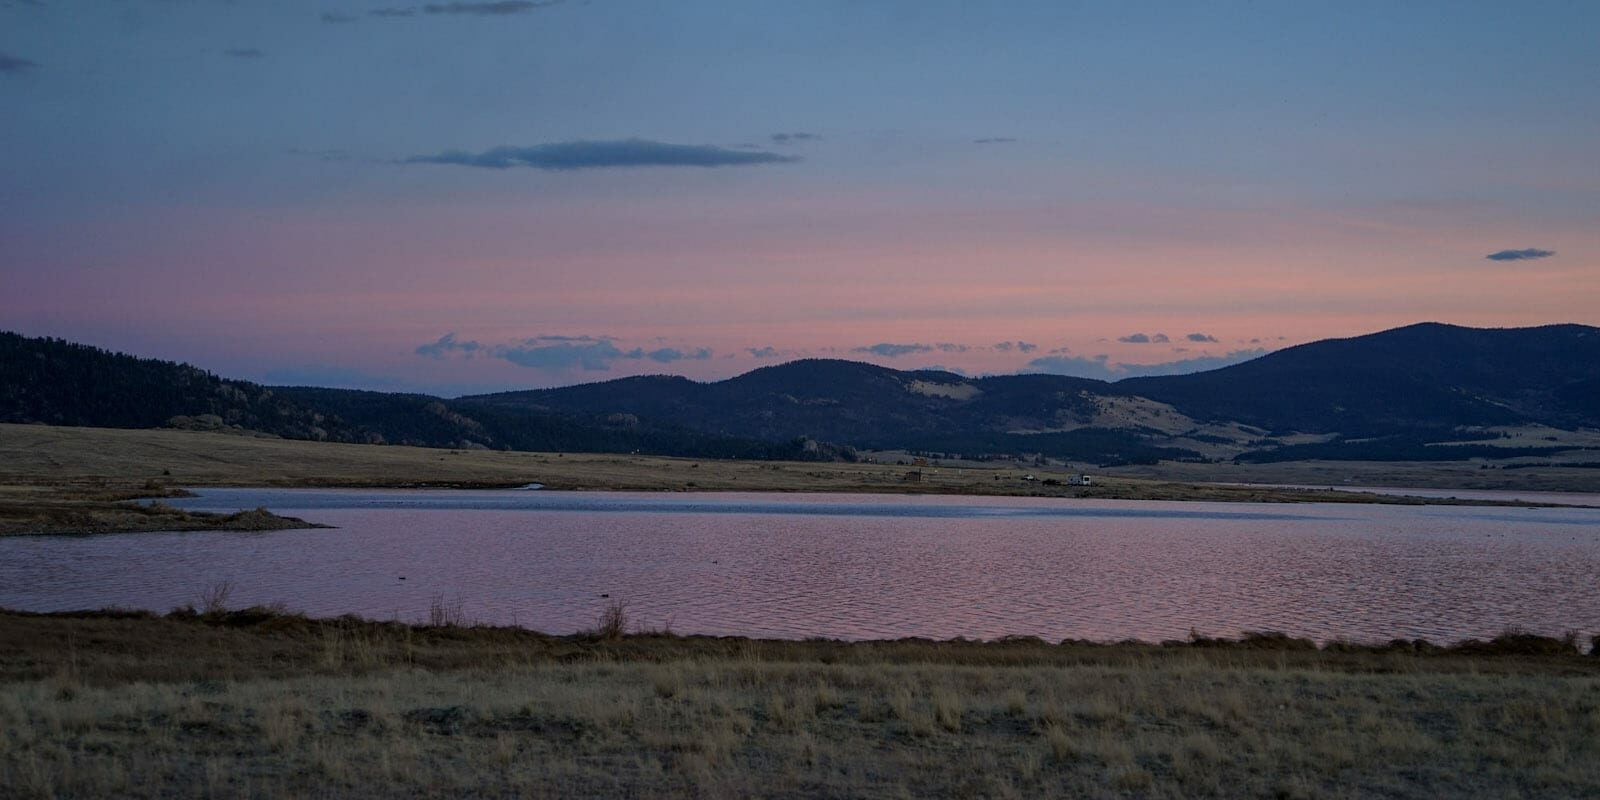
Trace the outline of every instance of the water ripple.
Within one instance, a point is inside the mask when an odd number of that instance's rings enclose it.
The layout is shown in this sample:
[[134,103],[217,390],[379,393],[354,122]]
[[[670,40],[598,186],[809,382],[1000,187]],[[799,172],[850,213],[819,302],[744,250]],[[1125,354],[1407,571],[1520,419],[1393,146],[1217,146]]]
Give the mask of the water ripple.
[[119,605],[164,610],[196,599],[215,581],[232,581],[235,604],[282,603],[305,612],[420,620],[434,597],[459,598],[470,618],[561,633],[592,626],[605,603],[622,599],[641,625],[690,633],[852,638],[1038,635],[1046,638],[1149,639],[1275,630],[1322,639],[1457,638],[1490,636],[1513,627],[1541,633],[1600,633],[1600,511],[1580,509],[1497,510],[1388,506],[1193,504],[887,496],[568,494],[532,492],[209,491],[188,507],[228,509],[258,505],[338,526],[337,530],[0,539],[0,605],[39,611]]

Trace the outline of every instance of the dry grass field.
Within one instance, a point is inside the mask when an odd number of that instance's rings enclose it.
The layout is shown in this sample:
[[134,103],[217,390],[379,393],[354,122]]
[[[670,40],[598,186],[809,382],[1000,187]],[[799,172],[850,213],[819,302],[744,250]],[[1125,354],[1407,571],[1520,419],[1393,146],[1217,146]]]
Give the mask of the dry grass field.
[[215,610],[170,617],[0,614],[0,787],[17,797],[1038,797],[1582,797],[1600,793],[1600,658],[1578,654],[1571,641],[1510,639],[1449,650],[1326,647],[1276,637],[1156,646],[1037,642],[789,642],[596,634],[557,638],[513,629],[422,627]]
[[1336,486],[1378,486],[1445,489],[1509,490],[1523,492],[1567,492],[1600,494],[1600,469],[1556,466],[1543,466],[1527,469],[1484,469],[1482,462],[1468,461],[1438,462],[1382,462],[1301,461],[1264,464],[1196,464],[1165,462],[1155,465],[1132,465],[1106,470],[1115,476],[1146,480],[1185,482],[1208,481],[1331,487]]
[[347,487],[506,487],[537,483],[556,490],[838,492],[923,493],[1113,499],[1272,502],[1444,503],[1448,501],[1344,492],[1240,486],[1096,475],[1094,487],[1069,486],[1062,468],[1021,467],[919,466],[879,463],[742,461],[605,454],[534,453],[321,443],[180,430],[132,430],[0,425],[0,485],[129,490],[153,487],[227,485]]

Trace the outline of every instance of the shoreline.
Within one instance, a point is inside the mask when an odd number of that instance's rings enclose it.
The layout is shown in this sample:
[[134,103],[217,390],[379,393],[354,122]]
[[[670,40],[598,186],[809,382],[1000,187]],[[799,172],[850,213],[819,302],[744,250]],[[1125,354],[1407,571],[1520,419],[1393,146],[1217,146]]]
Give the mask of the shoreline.
[[227,513],[186,511],[165,503],[163,499],[192,496],[188,490],[151,487],[129,490],[55,486],[30,486],[0,485],[0,538],[19,536],[87,536],[124,533],[213,531],[218,532],[256,532],[303,529],[324,529],[332,526],[293,517],[282,516],[262,508]]
[[530,490],[523,485],[454,482],[445,484],[328,481],[318,482],[238,484],[176,488],[113,489],[56,484],[0,484],[0,538],[15,536],[79,536],[155,532],[253,532],[334,528],[316,521],[280,515],[264,507],[228,513],[183,510],[160,501],[167,498],[194,496],[194,489],[333,489],[337,490],[530,491],[558,493],[803,494],[855,497],[874,495],[896,496],[981,497],[1188,503],[1193,502],[1265,504],[1328,504],[1592,509],[1596,506],[1521,501],[1433,497],[1309,488],[1271,487],[1232,487],[1197,484],[1115,485],[1057,492],[1008,492],[886,490],[881,487],[788,488],[760,487],[626,488],[548,485]]
[[[520,452],[325,443],[244,437],[195,431],[102,429],[0,424],[0,534],[61,535],[168,530],[266,530],[318,527],[314,521],[286,519],[263,509],[238,518],[207,517],[171,509],[136,508],[127,504],[133,498],[170,496],[168,487],[407,489],[412,488],[497,489],[543,484],[542,491],[725,492],[927,495],[1190,502],[1331,503],[1505,507],[1589,507],[1534,500],[1493,500],[1353,492],[1335,488],[1245,485],[1153,477],[1131,477],[1115,471],[1006,463],[978,466],[929,463],[737,461],[614,454]],[[1072,486],[1068,478],[1089,473],[1094,486]],[[1163,465],[1201,476],[1204,465]]]
[[[909,652],[926,650],[976,654],[986,650],[1029,651],[1042,658],[1055,653],[1233,653],[1293,653],[1302,659],[1382,657],[1560,659],[1577,658],[1600,674],[1600,633],[1584,635],[1572,630],[1559,637],[1510,629],[1489,637],[1470,637],[1442,643],[1419,637],[1395,637],[1384,640],[1320,639],[1277,631],[1245,631],[1236,636],[1212,636],[1193,631],[1183,639],[1047,639],[1032,635],[1009,635],[986,639],[961,637],[942,639],[919,636],[871,639],[819,637],[790,638],[677,632],[634,625],[623,604],[610,606],[594,628],[565,634],[549,633],[516,625],[477,623],[453,613],[447,604],[438,607],[431,622],[374,619],[354,614],[313,616],[278,605],[225,608],[226,590],[213,589],[210,596],[166,612],[118,607],[48,611],[30,611],[0,606],[0,630],[20,627],[122,622],[158,625],[184,625],[249,632],[263,636],[298,638],[334,629],[396,635],[399,640],[412,641],[421,636],[440,636],[459,646],[524,644],[552,647],[557,658],[571,658],[564,648],[608,650],[618,658],[643,654],[625,645],[642,645],[691,658],[732,655],[751,643],[776,651],[839,654],[858,649],[878,658],[898,648]],[[49,658],[38,654],[23,658],[34,665],[48,664]],[[28,643],[31,637],[19,636],[16,641]]]

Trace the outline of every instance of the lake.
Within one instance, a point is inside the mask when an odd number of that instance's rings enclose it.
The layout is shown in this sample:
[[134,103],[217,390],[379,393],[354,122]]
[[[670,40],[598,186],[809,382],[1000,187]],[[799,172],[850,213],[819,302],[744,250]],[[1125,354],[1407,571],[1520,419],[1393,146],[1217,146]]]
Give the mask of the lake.
[[307,613],[421,621],[439,597],[476,621],[567,633],[590,627],[608,602],[624,601],[634,623],[677,632],[793,638],[998,637],[1007,635],[1144,640],[1275,630],[1316,638],[1367,641],[1421,637],[1444,642],[1520,629],[1543,634],[1600,633],[1600,510],[1322,504],[1187,503],[933,496],[593,492],[209,489],[177,503],[188,509],[227,511],[262,506],[337,529],[243,533],[168,533],[0,539],[0,607],[43,611],[115,606],[163,611],[197,601],[219,581],[232,584],[230,607],[276,603]]

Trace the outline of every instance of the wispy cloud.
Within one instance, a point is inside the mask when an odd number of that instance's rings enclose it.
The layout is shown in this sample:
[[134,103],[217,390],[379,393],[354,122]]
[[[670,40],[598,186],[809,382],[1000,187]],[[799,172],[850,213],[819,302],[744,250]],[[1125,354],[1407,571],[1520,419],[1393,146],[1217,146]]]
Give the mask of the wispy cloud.
[[297,148],[291,148],[286,152],[290,155],[299,157],[312,158],[323,161],[345,161],[350,160],[350,155],[347,151],[340,149],[309,150]]
[[1033,352],[1038,349],[1038,345],[1019,340],[1017,341],[1006,341],[997,343],[991,347],[993,350],[1001,352],[1010,352],[1014,350],[1025,354]]
[[232,57],[246,59],[257,59],[264,58],[266,54],[258,48],[240,48],[238,49],[230,49],[224,50],[224,54]]
[[1017,141],[1015,138],[1007,137],[987,137],[972,140],[974,144],[994,144],[1013,143]]
[[496,16],[524,13],[559,4],[562,0],[545,0],[541,2],[530,0],[499,0],[492,2],[454,2],[422,5],[422,12],[429,14],[458,14]]
[[641,349],[637,349],[623,353],[622,358],[644,358],[661,363],[670,363],[685,360],[706,360],[712,358],[713,352],[710,348],[702,347],[686,350],[668,347],[645,352]]
[[508,344],[486,344],[473,340],[461,340],[453,333],[447,333],[436,341],[416,347],[415,354],[440,360],[455,353],[468,358],[483,356],[501,359],[523,367],[549,370],[580,369],[587,371],[607,371],[618,360],[647,360],[663,364],[689,360],[707,360],[713,358],[714,352],[708,347],[687,348],[667,347],[648,349],[641,347],[623,349],[611,337],[548,335],[532,337]]
[[1556,255],[1555,251],[1533,248],[1511,249],[1498,251],[1487,255],[1485,259],[1496,261],[1511,261],[1530,260],[1547,258]]
[[322,364],[309,364],[297,366],[268,370],[263,377],[268,384],[284,386],[311,386],[337,388],[370,389],[398,389],[404,386],[403,382],[392,377],[377,375],[353,368]]
[[332,24],[345,24],[357,22],[358,17],[352,15],[330,12],[321,14],[320,18],[323,23]]
[[753,357],[760,359],[767,359],[779,357],[779,352],[777,348],[773,346],[764,346],[762,347],[749,347],[744,349]]
[[563,369],[580,368],[586,371],[605,371],[611,368],[612,362],[623,357],[623,352],[610,340],[599,340],[590,342],[574,341],[562,341],[550,342],[540,339],[533,339],[518,345],[506,345],[494,347],[489,351],[492,356],[503,359],[519,366],[537,369]]
[[[367,16],[395,19],[409,18],[425,15],[505,16],[530,12],[560,4],[563,0],[545,0],[538,2],[527,0],[501,0],[486,2],[464,2],[430,3],[419,6],[389,7],[373,9],[366,12]],[[358,17],[342,14],[324,14],[324,22],[354,22]]]
[[394,392],[407,392],[449,397],[525,388],[525,384],[520,382],[485,384],[416,382],[410,379],[372,373],[363,370],[334,365],[315,363],[270,369],[260,376],[260,380],[268,385],[285,386],[308,386]]
[[779,145],[801,142],[819,140],[823,138],[821,135],[808,132],[781,132],[770,135],[771,140]]
[[1044,356],[1031,360],[1026,371],[1111,380],[1121,376],[1115,372],[1115,365],[1109,364],[1109,356],[1104,354],[1088,357],[1070,355],[1063,353]]
[[1211,335],[1203,333],[1190,333],[1185,336],[1186,341],[1201,343],[1215,343],[1219,340]]
[[797,161],[799,158],[765,151],[745,151],[710,145],[674,144],[642,139],[601,141],[579,140],[522,147],[502,146],[475,153],[457,150],[405,158],[402,163],[455,165],[494,169],[521,167],[558,171],[603,168],[649,167],[708,167],[754,165]]
[[449,353],[458,352],[473,354],[484,348],[477,341],[461,341],[453,331],[442,336],[436,341],[417,347],[414,352],[418,355],[434,358],[442,358]]
[[902,356],[920,353],[938,352],[949,353],[966,353],[972,349],[969,345],[945,342],[927,344],[923,343],[880,343],[872,345],[852,348],[850,352],[873,355],[889,358],[897,358]]
[[38,68],[39,64],[27,59],[0,52],[0,74],[22,74]]
[[1123,378],[1183,374],[1215,369],[1247,361],[1265,354],[1265,349],[1255,348],[1233,351],[1221,356],[1203,356],[1153,364],[1128,364],[1111,362],[1109,356],[1104,354],[1087,357],[1062,354],[1046,356],[1029,361],[1028,367],[1031,371],[1115,381]]
[[917,343],[879,343],[872,345],[852,348],[851,352],[874,355],[890,358],[895,358],[911,354],[932,352],[934,348],[930,345]]
[[1131,334],[1126,336],[1118,337],[1117,341],[1125,343],[1166,343],[1170,341],[1169,337],[1163,333],[1157,333],[1149,335],[1142,333]]

